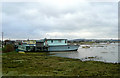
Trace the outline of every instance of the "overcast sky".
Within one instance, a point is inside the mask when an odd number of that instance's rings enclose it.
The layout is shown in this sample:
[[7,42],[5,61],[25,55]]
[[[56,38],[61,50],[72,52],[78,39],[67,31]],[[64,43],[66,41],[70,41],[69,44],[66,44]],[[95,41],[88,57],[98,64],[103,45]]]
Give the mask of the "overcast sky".
[[90,2],[84,1],[86,2],[80,2],[80,0],[72,0],[68,2],[68,0],[62,1],[51,0],[47,1],[42,0],[39,2],[6,2],[2,4],[2,30],[4,33],[4,38],[9,39],[28,39],[28,38],[32,39],[51,38],[65,38],[69,39],[86,38],[117,38],[118,36],[118,3],[116,2]]

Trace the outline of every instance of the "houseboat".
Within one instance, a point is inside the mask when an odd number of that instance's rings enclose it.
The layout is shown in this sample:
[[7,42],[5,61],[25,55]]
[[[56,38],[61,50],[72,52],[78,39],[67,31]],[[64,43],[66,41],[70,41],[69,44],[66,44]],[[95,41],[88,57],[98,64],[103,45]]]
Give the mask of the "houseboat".
[[77,51],[79,46],[80,45],[68,45],[67,43],[67,39],[48,39],[44,38],[46,39],[36,40],[36,44],[32,45],[31,44],[23,45],[22,44],[19,48],[18,46],[19,51],[21,47],[24,48],[22,51],[34,51],[39,52],[43,51],[48,52],[52,52],[65,51]]
[[41,40],[37,40],[36,43],[36,51],[42,51],[40,50],[44,51],[48,51],[50,52],[57,51],[77,51],[78,47],[80,46],[78,45],[68,45],[67,43],[67,39],[43,39]]

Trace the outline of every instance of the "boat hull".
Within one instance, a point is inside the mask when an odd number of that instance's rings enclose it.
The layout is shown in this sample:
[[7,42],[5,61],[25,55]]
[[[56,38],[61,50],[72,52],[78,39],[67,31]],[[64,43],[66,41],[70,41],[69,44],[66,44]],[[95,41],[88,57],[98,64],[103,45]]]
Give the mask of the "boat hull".
[[79,47],[79,45],[60,45],[58,46],[49,46],[48,49],[49,52],[53,52],[66,51],[77,51]]
[[33,50],[35,51],[31,50],[33,51],[29,50],[31,51],[24,49],[20,49],[22,48],[15,49],[18,51],[31,52],[60,52],[73,51],[77,51],[79,47],[79,45],[56,45],[58,46],[54,46],[40,47],[35,47],[37,48]]

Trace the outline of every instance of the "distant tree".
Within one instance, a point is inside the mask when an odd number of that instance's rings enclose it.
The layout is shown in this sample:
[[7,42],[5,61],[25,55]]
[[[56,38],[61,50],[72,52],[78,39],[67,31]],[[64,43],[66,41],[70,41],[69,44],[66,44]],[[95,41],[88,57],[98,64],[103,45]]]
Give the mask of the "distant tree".
[[3,42],[9,42],[11,40],[6,40]]

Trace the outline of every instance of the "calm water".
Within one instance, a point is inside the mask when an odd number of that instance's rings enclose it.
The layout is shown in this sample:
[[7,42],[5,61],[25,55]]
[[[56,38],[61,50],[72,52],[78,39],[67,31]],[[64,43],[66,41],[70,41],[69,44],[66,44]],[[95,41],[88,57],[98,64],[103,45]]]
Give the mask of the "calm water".
[[87,61],[91,60],[96,61],[100,61],[112,63],[120,63],[120,60],[117,59],[120,59],[120,56],[118,56],[118,48],[120,45],[117,43],[113,43],[109,44],[101,43],[101,44],[87,45],[91,47],[89,48],[84,48],[81,46],[87,46],[85,45],[80,45],[80,48],[79,46],[78,51],[66,52],[50,52],[50,54],[56,54],[51,56],[56,56],[63,57],[72,58],[79,59],[83,61]]

